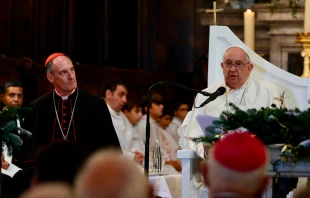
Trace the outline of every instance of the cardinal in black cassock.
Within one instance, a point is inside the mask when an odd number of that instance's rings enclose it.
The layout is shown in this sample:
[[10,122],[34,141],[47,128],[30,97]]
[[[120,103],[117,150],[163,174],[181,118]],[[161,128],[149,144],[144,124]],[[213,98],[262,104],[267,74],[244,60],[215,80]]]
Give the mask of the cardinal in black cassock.
[[[35,149],[40,145],[44,145],[59,139],[77,142],[86,148],[91,152],[101,147],[105,147],[114,146],[119,147],[119,142],[113,126],[110,114],[104,100],[98,98],[80,90],[76,89],[66,100],[53,91],[43,96],[31,103],[31,106],[34,110],[35,122],[33,133],[33,145]],[[55,106],[57,112],[57,116],[55,112]],[[60,129],[59,124],[61,126],[62,132]]]
[[65,141],[74,141],[86,148],[90,152],[92,152],[99,148],[108,147],[120,147],[118,138],[112,123],[111,117],[105,101],[97,97],[78,89],[75,74],[74,67],[69,57],[61,53],[54,53],[46,60],[47,74],[48,80],[54,85],[55,89],[51,92],[33,101],[30,106],[34,109],[32,118],[33,146],[33,150],[37,149],[38,147],[55,141],[61,139]]

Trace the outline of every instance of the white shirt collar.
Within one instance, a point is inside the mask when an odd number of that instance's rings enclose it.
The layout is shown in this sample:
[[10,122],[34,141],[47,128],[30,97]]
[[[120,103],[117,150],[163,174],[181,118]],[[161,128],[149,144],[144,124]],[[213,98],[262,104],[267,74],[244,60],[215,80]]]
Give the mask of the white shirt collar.
[[107,106],[109,110],[111,115],[120,116],[120,112],[118,112],[114,111],[107,103]]

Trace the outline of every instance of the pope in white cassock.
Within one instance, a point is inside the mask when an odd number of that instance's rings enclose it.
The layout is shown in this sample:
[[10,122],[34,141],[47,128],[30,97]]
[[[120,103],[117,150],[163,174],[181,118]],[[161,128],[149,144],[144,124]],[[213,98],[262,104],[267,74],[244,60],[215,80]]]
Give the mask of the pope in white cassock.
[[270,82],[263,80],[257,80],[252,78],[250,74],[254,66],[250,61],[250,58],[243,48],[236,46],[232,46],[225,51],[221,65],[224,77],[224,81],[204,89],[205,92],[212,93],[222,86],[226,88],[226,92],[205,106],[200,108],[195,108],[204,102],[207,97],[200,94],[198,94],[195,100],[194,106],[190,112],[187,115],[178,132],[181,138],[180,142],[181,146],[187,145],[196,152],[196,154],[203,158],[205,154],[204,148],[201,143],[197,144],[192,141],[190,141],[185,137],[199,137],[204,135],[204,131],[200,127],[196,119],[196,115],[208,115],[216,117],[219,117],[222,112],[226,110],[231,110],[229,104],[229,103],[233,103],[242,110],[252,109],[254,108],[258,109],[262,107],[269,107],[273,104],[280,108],[281,102],[275,98],[280,98],[281,94],[280,88],[276,85]]
[[[189,139],[195,137],[200,137],[204,135],[204,131],[200,127],[196,119],[197,115],[208,115],[216,117],[219,117],[222,112],[228,110],[232,110],[229,105],[229,103],[233,103],[242,110],[265,107],[269,107],[273,104],[280,108],[281,102],[282,101],[275,99],[280,97],[282,93],[278,86],[270,82],[263,80],[257,80],[251,77],[251,72],[254,66],[250,61],[249,56],[243,48],[238,46],[231,46],[224,53],[221,65],[224,77],[224,81],[202,90],[209,93],[214,93],[220,87],[225,87],[226,91],[223,95],[219,96],[215,100],[200,108],[194,108],[200,106],[208,97],[198,94],[192,109],[187,115],[178,132],[180,136],[180,146],[184,149],[189,149],[194,150],[196,154],[203,158],[206,156],[207,151],[205,151],[202,143],[197,144]],[[190,197],[208,197],[208,192],[201,183],[199,178],[193,181],[192,179],[190,190]]]

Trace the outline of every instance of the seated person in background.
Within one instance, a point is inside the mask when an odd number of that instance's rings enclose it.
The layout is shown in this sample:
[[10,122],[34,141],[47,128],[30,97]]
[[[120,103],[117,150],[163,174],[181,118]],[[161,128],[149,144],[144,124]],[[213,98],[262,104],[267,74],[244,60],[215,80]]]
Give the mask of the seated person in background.
[[72,190],[70,186],[64,183],[52,182],[48,182],[50,183],[45,183],[39,184],[36,186],[28,190],[19,197],[20,198],[73,198],[73,194]]
[[[1,88],[0,99],[1,102],[0,105],[1,112],[2,111],[4,107],[11,106],[16,108],[20,108],[22,106],[24,94],[23,93],[23,86],[19,81],[15,80],[6,80]],[[29,147],[29,143],[27,143],[28,137],[26,137],[22,136],[23,141],[23,145],[21,147],[19,151],[13,151],[12,145],[8,145],[4,144],[3,147],[4,154],[2,154],[2,173],[6,174],[12,177],[13,177],[18,170],[20,170],[20,168],[10,163],[12,163],[13,158],[12,153],[15,157],[21,155],[27,155],[27,148]],[[21,159],[24,156],[20,156]]]
[[[150,156],[152,156],[153,148],[154,148],[155,140],[159,140],[160,144],[161,153],[164,164],[173,166],[175,170],[172,170],[167,170],[168,172],[171,171],[170,173],[177,173],[176,170],[179,171],[181,170],[181,165],[178,161],[171,159],[171,152],[172,148],[169,141],[167,140],[171,139],[162,132],[163,131],[159,125],[158,120],[162,114],[164,106],[163,105],[163,98],[159,93],[155,92],[154,92],[151,97],[151,101],[150,102],[151,104],[149,112],[150,118],[150,131],[149,148]],[[146,135],[146,120],[147,116],[148,115],[144,114],[139,121],[135,127],[136,131],[139,133],[143,140],[145,145]],[[147,101],[147,97],[143,97],[142,101],[143,105],[143,109],[142,109],[146,114],[148,108]],[[163,166],[163,169],[168,168],[170,167],[168,166]]]
[[75,177],[77,173],[89,154],[84,147],[81,146],[74,142],[70,141],[61,141],[59,140],[49,144],[39,149],[36,154],[35,163],[35,168],[34,177],[32,183],[33,187],[34,186],[41,183],[48,182],[64,182],[68,184],[68,185],[72,185]]
[[[170,159],[173,160],[177,160],[177,151],[180,148],[178,142],[175,141],[171,134],[166,131],[167,128],[171,122],[173,114],[171,110],[165,106],[163,112],[162,116],[158,119],[158,122],[160,126],[159,128],[161,137],[164,142],[166,147],[166,151],[169,156]],[[180,171],[181,169],[177,170]]]
[[208,115],[216,117],[219,117],[222,112],[226,110],[231,111],[229,103],[233,103],[242,110],[252,109],[254,108],[258,109],[262,107],[269,107],[273,104],[280,108],[281,102],[275,98],[280,98],[281,94],[282,94],[278,86],[270,82],[262,80],[256,80],[251,77],[251,72],[254,66],[253,66],[248,55],[244,49],[238,46],[232,46],[226,50],[223,56],[223,61],[221,64],[224,76],[224,82],[221,82],[204,90],[205,92],[214,93],[218,88],[222,86],[226,88],[226,92],[205,106],[200,108],[194,108],[199,106],[208,98],[200,94],[197,95],[191,112],[188,113],[178,132],[180,136],[180,144],[193,150],[200,156],[203,158],[205,154],[204,148],[201,143],[197,144],[195,142],[187,140],[186,138],[190,138],[203,136],[204,132],[200,127],[196,119],[196,115]]
[[167,107],[164,107],[163,113],[158,120],[158,122],[162,129],[163,128],[165,131],[169,125],[170,125],[172,120],[173,114]]
[[109,111],[111,115],[112,121],[120,143],[121,148],[124,154],[130,158],[135,160],[137,163],[142,164],[144,159],[144,155],[139,151],[131,152],[132,143],[132,139],[133,133],[131,124],[121,110],[127,101],[127,96],[128,92],[126,87],[124,83],[119,79],[115,78],[110,78],[112,79],[107,80],[104,86],[103,93],[104,99],[108,107]]
[[209,160],[201,167],[205,185],[208,186],[209,192],[209,198],[220,198],[224,197],[235,198],[260,198],[267,187],[269,180],[267,173],[267,169],[269,164],[269,155],[263,143],[258,138],[247,132],[240,133],[234,132],[236,133],[229,134],[222,139],[215,143],[215,145],[209,152]]
[[[4,142],[2,142],[2,154],[1,158],[2,164],[1,162],[2,168],[1,166],[2,184],[1,193],[2,197],[13,197],[13,190],[10,188],[14,186],[16,192],[16,186],[14,178],[17,175],[26,173],[20,169],[26,167],[24,162],[27,158],[29,154],[30,146],[31,146],[29,142],[30,138],[25,135],[20,135],[23,141],[23,143],[19,150],[13,149],[12,145],[8,145]],[[0,108],[1,112],[5,107],[11,106],[19,109],[22,105],[24,96],[23,91],[23,85],[19,81],[15,80],[8,80],[3,83],[0,92]],[[22,127],[24,122],[21,121]],[[29,172],[28,179],[31,175]]]
[[143,173],[139,167],[133,161],[121,156],[121,154],[114,151],[107,150],[103,150],[97,152],[90,157],[79,173],[74,185],[74,194],[76,198],[146,198],[153,197],[153,191],[150,185],[148,180]]
[[174,115],[171,122],[167,128],[165,129],[174,139],[177,144],[179,144],[179,138],[180,138],[177,132],[178,132],[178,130],[186,116],[189,110],[189,107],[187,103],[178,101],[173,103],[173,113]]
[[131,151],[134,152],[139,151],[137,152],[144,153],[145,151],[145,149],[144,144],[142,139],[138,133],[134,128],[134,127],[139,121],[142,115],[142,105],[140,102],[132,100],[127,100],[127,103],[123,106],[122,110],[125,115],[130,123],[131,123],[132,129],[131,127],[132,133],[132,138]]

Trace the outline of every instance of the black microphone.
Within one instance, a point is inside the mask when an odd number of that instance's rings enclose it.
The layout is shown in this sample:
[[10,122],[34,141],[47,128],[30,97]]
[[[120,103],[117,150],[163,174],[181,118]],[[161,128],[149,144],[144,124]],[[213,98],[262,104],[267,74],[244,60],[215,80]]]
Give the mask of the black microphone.
[[199,107],[200,108],[204,106],[210,102],[214,100],[219,96],[223,95],[226,91],[225,87],[219,87],[216,91],[209,96],[209,98],[204,101]]

